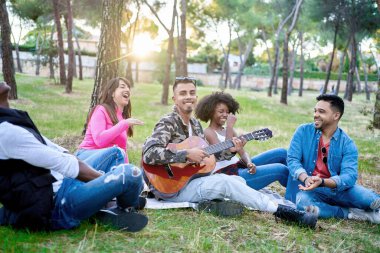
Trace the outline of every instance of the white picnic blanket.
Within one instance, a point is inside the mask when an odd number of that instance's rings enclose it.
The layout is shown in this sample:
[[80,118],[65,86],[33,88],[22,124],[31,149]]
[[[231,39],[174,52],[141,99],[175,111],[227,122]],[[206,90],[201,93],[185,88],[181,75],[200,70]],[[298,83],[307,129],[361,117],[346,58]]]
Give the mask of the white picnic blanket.
[[[183,202],[173,202],[161,200],[160,201],[153,198],[147,198],[147,203],[145,207],[145,208],[150,209],[162,209],[183,208],[192,208],[197,210],[197,203]],[[295,204],[292,202],[287,200],[279,194],[277,192],[264,188],[259,191],[263,193],[270,197],[271,200],[279,204],[290,206],[295,208]]]

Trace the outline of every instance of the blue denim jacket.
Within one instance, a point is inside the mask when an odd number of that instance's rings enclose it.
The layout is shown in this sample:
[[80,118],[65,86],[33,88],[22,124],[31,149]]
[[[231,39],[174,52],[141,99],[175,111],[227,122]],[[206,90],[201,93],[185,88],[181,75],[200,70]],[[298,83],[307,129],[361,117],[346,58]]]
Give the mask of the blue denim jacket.
[[[337,186],[336,191],[343,191],[355,185],[358,175],[358,151],[354,142],[339,126],[331,138],[327,163],[329,171],[331,175],[331,179],[335,181]],[[297,180],[300,174],[304,172],[311,176],[315,168],[318,152],[318,145],[321,134],[321,130],[315,130],[314,123],[310,123],[299,126],[292,139],[288,150],[287,161],[291,179],[289,179],[287,187],[298,187],[301,182]],[[296,197],[285,196],[294,202]]]

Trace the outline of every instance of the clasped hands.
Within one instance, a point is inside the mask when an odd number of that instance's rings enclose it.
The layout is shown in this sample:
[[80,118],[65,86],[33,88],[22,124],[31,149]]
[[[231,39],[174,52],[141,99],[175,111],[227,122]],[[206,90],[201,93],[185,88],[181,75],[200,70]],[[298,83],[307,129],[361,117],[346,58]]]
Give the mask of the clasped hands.
[[308,191],[316,188],[320,186],[322,182],[322,178],[321,178],[317,176],[308,176],[305,181],[305,186],[301,185],[302,184],[298,185],[298,186],[300,190]]

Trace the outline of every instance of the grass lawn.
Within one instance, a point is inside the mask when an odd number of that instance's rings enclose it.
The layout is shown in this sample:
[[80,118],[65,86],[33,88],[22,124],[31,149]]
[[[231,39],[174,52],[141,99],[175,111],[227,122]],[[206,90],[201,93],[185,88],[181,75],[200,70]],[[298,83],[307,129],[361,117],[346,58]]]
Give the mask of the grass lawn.
[[[175,210],[144,210],[149,219],[149,225],[140,233],[128,233],[120,232],[85,221],[79,228],[69,231],[61,231],[45,233],[29,233],[25,231],[15,231],[6,227],[0,227],[0,251],[9,252],[200,252],[208,251],[217,252],[280,252],[284,251],[293,252],[380,252],[380,225],[373,225],[369,223],[331,219],[327,220],[320,220],[316,231],[298,227],[281,221],[277,223],[272,215],[254,211],[245,211],[242,216],[235,218],[220,218],[207,213],[200,213],[187,209]],[[72,95],[65,94],[62,86],[49,84],[49,79],[19,75],[17,77],[19,99],[11,102],[11,106],[18,109],[27,110],[42,133],[73,152],[82,138],[81,134],[88,109],[94,80],[75,81]],[[279,95],[268,98],[265,92],[227,90],[239,101],[242,111],[238,116],[237,129],[241,134],[266,127],[272,129],[274,137],[264,142],[250,142],[245,146],[251,156],[271,148],[288,146],[293,133],[299,124],[312,121],[316,91],[307,91],[301,99],[295,93],[289,97],[287,106],[279,103]],[[346,110],[340,125],[355,141],[360,151],[359,169],[360,175],[359,182],[380,192],[380,130],[368,131],[367,126],[372,118],[371,112],[375,97],[371,97],[371,102],[366,102],[364,94],[354,96],[353,103],[346,103]],[[161,88],[159,84],[139,84],[132,91],[132,116],[145,122],[144,126],[135,127],[135,136],[129,139],[129,147],[128,152],[131,163],[140,164],[141,150],[144,140],[150,135],[154,125],[162,115],[170,111],[172,107],[160,105]],[[199,98],[217,89],[212,87],[199,87]],[[275,183],[270,187],[283,193],[280,185]]]

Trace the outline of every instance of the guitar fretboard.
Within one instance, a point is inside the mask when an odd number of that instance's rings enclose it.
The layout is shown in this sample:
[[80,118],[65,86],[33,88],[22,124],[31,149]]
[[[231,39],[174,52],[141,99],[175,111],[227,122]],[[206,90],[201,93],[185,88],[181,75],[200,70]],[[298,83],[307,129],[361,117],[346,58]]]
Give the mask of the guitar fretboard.
[[[241,136],[238,138],[243,138],[248,141],[253,140],[264,140],[268,139],[272,137],[272,132],[267,128],[259,130]],[[232,140],[228,140],[223,142],[222,142],[209,146],[203,149],[209,154],[209,155],[214,154],[219,152],[230,148],[234,146]]]

